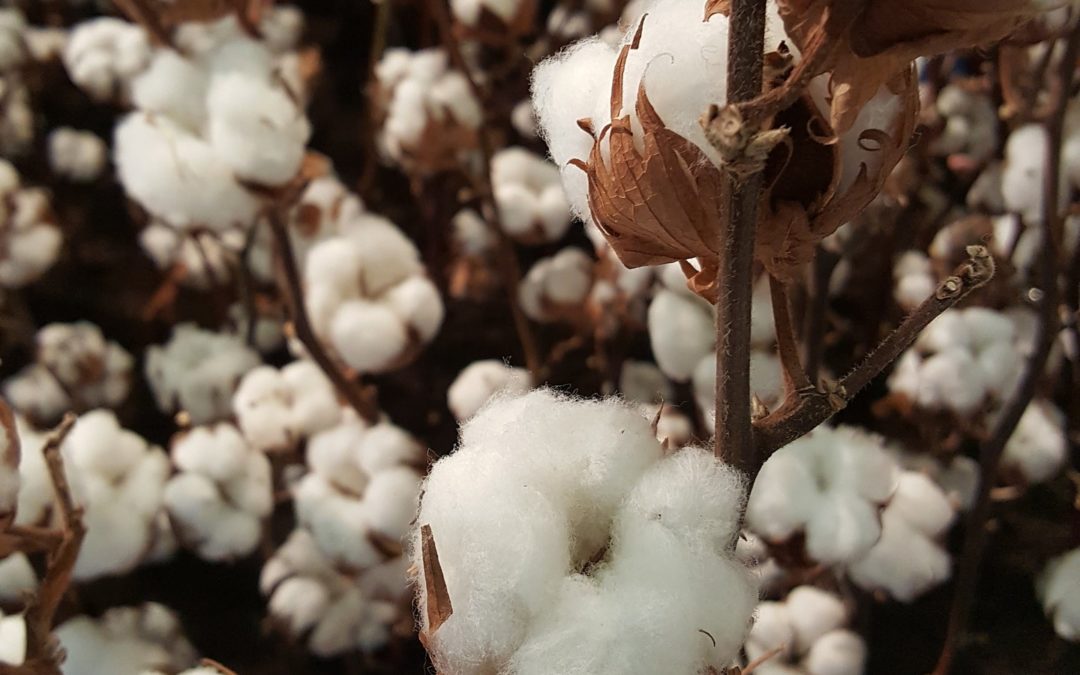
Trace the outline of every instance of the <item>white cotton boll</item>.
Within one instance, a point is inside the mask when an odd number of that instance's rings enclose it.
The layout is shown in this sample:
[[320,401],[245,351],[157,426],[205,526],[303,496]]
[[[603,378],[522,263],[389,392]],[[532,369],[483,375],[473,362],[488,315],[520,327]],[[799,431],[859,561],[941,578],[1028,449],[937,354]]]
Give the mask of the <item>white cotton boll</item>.
[[574,247],[566,247],[551,257],[538,260],[524,277],[519,288],[519,301],[525,314],[535,321],[548,322],[558,319],[559,311],[576,310],[586,299],[593,284],[593,260],[581,249]]
[[63,672],[83,675],[117,675],[123,673],[140,673],[148,671],[178,672],[194,664],[197,654],[182,633],[179,622],[171,610],[155,603],[146,603],[137,607],[114,607],[108,610],[98,619],[79,615],[66,621],[56,629],[56,636],[66,653]]
[[782,602],[766,601],[758,604],[755,613],[755,619],[746,640],[745,648],[749,659],[753,660],[775,649],[782,649],[776,658],[787,658],[794,652],[796,639],[791,617],[787,604]]
[[495,196],[503,226],[511,236],[527,240],[538,235],[542,236],[543,241],[555,241],[564,235],[571,222],[570,211],[560,184],[558,168],[542,158],[520,147],[510,147],[499,151],[492,159],[492,178]]
[[[767,406],[772,406],[780,403],[783,392],[783,367],[778,355],[772,350],[766,351],[755,349],[750,352],[750,369],[751,391]],[[713,382],[715,385],[715,357],[712,361],[713,365]]]
[[1050,561],[1039,576],[1036,587],[1037,593],[1047,615],[1050,619],[1057,634],[1064,639],[1072,641],[1080,641],[1080,548],[1076,548]]
[[526,139],[534,140],[538,138],[538,131],[537,124],[532,105],[529,100],[523,100],[516,104],[510,114],[511,123],[517,133]]
[[0,665],[15,666],[21,666],[25,662],[27,647],[27,630],[25,618],[22,614],[6,616],[0,610]]
[[0,560],[0,602],[7,603],[12,603],[22,600],[26,594],[36,590],[38,586],[37,576],[27,556],[21,552],[15,552]]
[[532,387],[532,378],[526,370],[509,366],[501,361],[492,359],[474,362],[461,371],[449,387],[447,393],[448,406],[457,420],[465,420],[475,414],[493,395],[504,390],[513,394],[523,394]]
[[402,355],[408,343],[406,327],[401,318],[392,310],[384,305],[358,300],[354,300],[342,304],[335,315],[330,330],[330,336],[334,347],[348,365],[365,373],[388,369],[398,357]]
[[699,362],[712,351],[715,335],[711,308],[704,300],[662,289],[654,298],[648,309],[648,322],[650,341],[658,365],[667,376],[678,382],[685,381],[690,378]]
[[948,310],[933,320],[919,335],[916,342],[916,346],[924,351],[939,352],[952,348],[966,348],[973,344],[973,331],[966,321],[966,317],[962,310]]
[[449,71],[431,86],[427,93],[430,100],[428,108],[434,117],[441,120],[446,114],[450,115],[454,121],[470,129],[476,129],[480,127],[484,117],[482,109],[475,97],[467,80],[462,74],[456,71]]
[[980,351],[976,358],[977,365],[980,372],[981,378],[989,393],[1002,399],[1009,394],[1022,373],[1023,365],[1023,356],[1012,342],[997,342]]
[[132,100],[140,110],[166,116],[192,133],[199,134],[206,120],[205,100],[208,84],[207,75],[197,63],[171,50],[158,50],[151,61],[149,67],[132,81]]
[[107,161],[107,149],[104,141],[94,134],[90,132],[76,130],[69,127],[60,127],[50,132],[48,140],[49,163],[53,172],[79,182],[92,181],[101,174]]
[[862,675],[867,655],[867,646],[860,636],[850,630],[834,630],[822,636],[812,646],[803,662],[806,671],[811,675]]
[[784,540],[805,524],[807,514],[815,509],[819,498],[814,489],[814,478],[808,465],[792,454],[778,452],[773,454],[763,466],[752,488],[747,509],[747,520],[750,527],[766,539]]
[[522,0],[450,0],[450,6],[455,17],[466,25],[474,26],[478,23],[482,11],[485,10],[505,22],[511,21],[519,10],[519,7],[523,4]]
[[402,429],[384,420],[371,427],[364,433],[362,441],[354,450],[354,460],[365,473],[372,474],[399,465],[422,466],[425,461],[425,448],[414,438]]
[[148,36],[141,27],[112,17],[100,17],[80,23],[73,28],[63,52],[64,65],[73,82],[99,100],[107,100],[119,94],[136,74],[146,67],[151,58],[151,48]]
[[269,603],[269,610],[274,616],[287,618],[289,630],[295,634],[303,633],[322,619],[329,605],[328,594],[323,584],[314,579],[306,577],[293,577],[283,581],[274,591]]
[[671,385],[660,369],[653,362],[628,360],[623,362],[620,373],[619,386],[619,391],[627,400],[642,403],[657,403],[673,399],[673,391]]
[[302,10],[296,7],[286,5],[284,6],[275,6],[264,12],[259,25],[262,41],[271,52],[278,53],[284,52],[295,48],[299,42],[305,25],[305,18]]
[[3,394],[14,409],[34,419],[45,420],[57,419],[71,408],[71,400],[58,381],[47,368],[39,364],[34,364],[28,366],[14,376],[3,382]]
[[878,540],[881,531],[877,511],[874,505],[851,494],[833,492],[826,495],[818,501],[813,512],[809,516],[805,527],[807,552],[812,559],[828,563],[849,560],[868,550]]
[[968,352],[960,349],[951,349],[933,355],[923,362],[920,371],[919,390],[916,399],[917,405],[931,410],[944,409],[951,409],[961,414],[970,414],[977,410],[985,398],[986,386],[975,362]]
[[889,504],[889,509],[928,537],[938,537],[950,527],[955,518],[955,509],[942,491],[929,477],[917,472],[903,472],[898,480],[896,489]]
[[936,288],[936,281],[933,274],[929,258],[920,251],[907,251],[898,258],[893,271],[894,284],[894,298],[899,306],[906,311],[912,311],[933,294]]
[[377,216],[366,216],[361,227],[354,230],[351,239],[360,257],[361,290],[367,294],[376,295],[399,283],[409,276],[417,274],[422,270],[418,252],[412,242],[390,222]]
[[216,152],[224,159],[238,178],[263,185],[278,186],[290,180],[296,175],[304,155],[311,128],[303,112],[283,90],[240,73],[229,73],[213,76],[206,101],[209,118],[209,139]]
[[384,296],[385,304],[395,312],[422,341],[427,342],[433,339],[441,326],[444,315],[444,306],[435,286],[427,277],[413,276],[391,288]]
[[846,624],[848,617],[848,612],[841,599],[832,594],[817,588],[803,585],[796,588],[789,593],[785,601],[793,631],[794,647],[799,653],[807,653],[827,633]]
[[406,533],[416,514],[420,477],[414,469],[406,467],[398,467],[381,471],[373,475],[365,490],[364,501],[367,506],[368,521],[372,528],[394,540],[401,539]]
[[[1048,142],[1046,130],[1039,124],[1027,124],[1013,131],[1009,136],[1005,149],[1005,159],[1002,176],[1002,192],[1007,210],[1019,214],[1026,223],[1038,223],[1042,220],[1043,200],[1043,185]],[[1068,179],[1067,171],[1063,171],[1061,177],[1060,206],[1067,204],[1068,192],[1066,188]]]
[[114,142],[114,159],[119,177],[127,193],[158,218],[177,227],[206,226],[219,229],[250,224],[255,218],[259,205],[256,197],[237,183],[230,168],[206,141],[182,129],[166,117],[137,112],[127,116],[116,128]]
[[340,419],[340,409],[334,387],[318,366],[309,361],[301,360],[292,363],[279,370],[269,366],[261,366],[247,373],[239,384],[232,402],[239,426],[247,440],[260,450],[273,451],[293,448],[300,440],[312,434],[335,425]]
[[1065,434],[1064,415],[1048,400],[1035,400],[1026,408],[1015,430],[1006,443],[1002,458],[1003,466],[1019,471],[1024,480],[1030,484],[1046,482],[1058,474],[1068,459],[1068,444]]

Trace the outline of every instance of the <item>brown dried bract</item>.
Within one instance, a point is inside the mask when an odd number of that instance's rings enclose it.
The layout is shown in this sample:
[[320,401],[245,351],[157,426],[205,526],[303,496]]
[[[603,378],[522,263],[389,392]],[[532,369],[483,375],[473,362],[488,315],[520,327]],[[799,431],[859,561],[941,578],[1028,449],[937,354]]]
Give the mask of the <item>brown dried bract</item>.
[[452,604],[447,589],[436,546],[430,525],[421,526],[421,551],[423,568],[426,618],[427,625],[424,632],[428,639],[450,618],[453,613]]

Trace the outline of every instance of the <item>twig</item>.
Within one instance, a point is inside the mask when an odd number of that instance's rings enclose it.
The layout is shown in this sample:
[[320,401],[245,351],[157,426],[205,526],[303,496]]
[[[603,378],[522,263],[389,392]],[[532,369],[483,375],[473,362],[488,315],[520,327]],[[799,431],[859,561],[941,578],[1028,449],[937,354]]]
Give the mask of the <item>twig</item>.
[[47,568],[39,590],[26,610],[27,648],[27,661],[39,667],[35,672],[60,672],[56,642],[51,635],[52,624],[58,607],[70,584],[71,576],[86,532],[81,510],[75,504],[67,478],[60,449],[63,442],[76,420],[75,415],[69,412],[58,426],[48,437],[42,450],[47,470],[54,490],[61,537],[54,549],[47,555]]
[[776,333],[778,351],[784,373],[785,399],[799,390],[815,389],[801,362],[793,322],[791,316],[787,292],[784,282],[770,274],[769,281],[772,308]]
[[1058,68],[1059,91],[1055,106],[1046,124],[1048,143],[1043,187],[1041,260],[1039,264],[1041,291],[1034,351],[1030,356],[1018,385],[997,418],[989,437],[980,447],[980,481],[975,505],[969,516],[946,637],[934,675],[945,675],[950,672],[954,655],[965,632],[976,590],[980,567],[988,536],[986,525],[992,509],[992,492],[1005,446],[1034,396],[1057,334],[1058,322],[1058,260],[1055,233],[1060,226],[1059,193],[1061,170],[1061,150],[1065,116],[1075,65],[1080,54],[1080,26],[1076,26],[1069,36],[1065,52]]
[[311,326],[305,304],[300,276],[286,225],[277,209],[270,208],[266,215],[275,241],[276,255],[279,269],[278,284],[285,299],[297,338],[301,341],[311,357],[332,382],[340,395],[345,398],[362,419],[369,423],[378,422],[379,414],[374,399],[374,390],[348,378],[339,364],[327,352]]
[[[515,247],[503,228],[492,186],[491,169],[494,145],[486,121],[480,125],[477,133],[480,146],[481,167],[478,175],[474,177],[475,188],[481,200],[482,215],[495,237],[497,244],[497,262],[504,287],[506,291],[516,332],[523,351],[527,369],[538,383],[542,368],[540,354],[531,326],[520,305],[518,288],[521,275],[520,264]],[[455,67],[466,79],[472,92],[482,107],[486,111],[489,97],[474,75],[462,52],[453,32],[447,5],[443,0],[429,0],[428,5],[433,8],[443,42]]]
[[805,369],[811,381],[817,383],[823,358],[824,339],[827,328],[826,314],[828,306],[829,286],[834,270],[842,257],[824,247],[819,246],[813,264],[813,274],[811,282],[809,308],[806,314],[803,335]]
[[[757,459],[762,463],[774,451],[807,433],[846,406],[849,401],[913,342],[924,327],[943,312],[956,304],[973,290],[986,283],[993,276],[994,265],[985,246],[970,246],[968,251],[971,258],[939,285],[935,293],[906,318],[904,322],[884,340],[859,364],[834,387],[801,392],[797,398],[785,400],[781,408],[754,424],[754,440]],[[755,475],[760,463],[751,468],[750,475]]]
[[[760,170],[752,173],[742,180],[733,171],[726,171],[724,181],[725,227],[719,233],[717,285],[719,292],[716,308],[716,369],[715,454],[740,469],[748,469],[754,464],[749,373],[749,352],[753,278],[752,274],[754,243],[762,181]],[[762,88],[765,15],[766,0],[733,0],[730,9],[727,82],[727,105],[735,105],[759,96]],[[751,136],[757,129],[749,129]]]

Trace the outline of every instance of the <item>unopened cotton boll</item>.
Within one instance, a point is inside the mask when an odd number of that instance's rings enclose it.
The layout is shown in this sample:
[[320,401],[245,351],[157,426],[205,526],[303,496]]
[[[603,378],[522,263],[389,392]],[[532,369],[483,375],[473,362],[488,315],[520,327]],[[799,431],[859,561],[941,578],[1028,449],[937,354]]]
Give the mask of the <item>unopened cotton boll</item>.
[[[726,553],[734,537],[743,493],[741,476],[702,449],[685,449],[665,458],[645,418],[617,400],[582,401],[539,390],[517,397],[503,394],[465,423],[457,452],[436,462],[425,484],[417,525],[430,527],[454,612],[435,632],[427,625],[425,579],[418,580],[422,622],[433,658],[439,667],[464,672],[562,673],[692,673],[731,662],[741,642],[757,594],[744,568]],[[424,547],[414,532],[413,561],[423,574]],[[700,626],[712,636],[703,640]]]
[[1057,634],[1064,639],[1072,641],[1080,641],[1080,548],[1076,548],[1050,561],[1038,578],[1036,589],[1045,611]]
[[539,322],[554,322],[562,318],[573,319],[586,299],[593,282],[593,260],[581,248],[567,247],[550,257],[539,260],[523,278],[519,287],[519,301],[523,310],[528,317]]
[[132,79],[148,65],[151,57],[151,48],[148,35],[140,26],[110,17],[100,17],[77,24],[72,31],[63,52],[63,62],[72,81],[98,100],[110,100],[125,93]]
[[1030,484],[1046,482],[1058,474],[1068,459],[1068,444],[1065,434],[1065,416],[1050,401],[1041,399],[1031,402],[1023,413],[1015,430],[1006,443],[1002,458],[1003,468],[1019,472],[1024,481]]
[[239,426],[248,442],[261,451],[280,451],[292,449],[302,440],[319,431],[332,427],[340,421],[341,413],[334,386],[315,363],[302,359],[279,369],[268,366],[260,366],[248,372],[240,382],[232,401],[233,409]]
[[951,558],[938,541],[950,527],[955,518],[955,511],[947,496],[925,474],[907,471],[901,474],[895,491],[881,516],[882,526],[880,539],[865,555],[848,566],[849,577],[859,586],[867,590],[882,590],[901,602],[910,602],[931,588],[947,580],[951,571]]
[[152,671],[176,672],[193,665],[196,659],[196,652],[184,635],[179,620],[171,610],[157,603],[146,603],[137,607],[113,607],[96,619],[81,615],[67,620],[56,629],[56,636],[65,652],[64,672],[82,675],[114,675]]
[[184,411],[188,413],[193,424],[201,424],[225,418],[232,413],[231,401],[236,387],[243,375],[260,363],[259,356],[238,337],[203,330],[192,324],[179,324],[174,329],[172,337],[164,346],[152,346],[147,351],[145,373],[160,410],[169,413]]
[[532,387],[532,378],[526,370],[519,368],[513,368],[498,360],[481,360],[468,365],[453,381],[447,391],[448,406],[457,420],[466,420],[477,412],[493,396],[502,391],[514,394],[523,394]]
[[747,523],[753,531],[772,543],[782,543],[798,532],[804,532],[806,552],[814,560],[828,564],[844,562],[859,558],[873,546],[881,534],[878,507],[888,501],[895,483],[899,467],[885,450],[881,439],[855,428],[845,427],[820,427],[809,434],[777,451],[766,461],[751,491],[747,509]]
[[49,163],[54,173],[79,182],[92,181],[101,174],[107,161],[107,148],[103,140],[91,132],[81,131],[68,127],[54,129],[50,134],[48,140]]
[[19,288],[40,278],[55,262],[59,255],[63,237],[56,225],[47,193],[40,189],[20,186],[20,177],[14,166],[6,160],[0,159],[0,197],[5,205],[0,211],[0,286],[7,288]]

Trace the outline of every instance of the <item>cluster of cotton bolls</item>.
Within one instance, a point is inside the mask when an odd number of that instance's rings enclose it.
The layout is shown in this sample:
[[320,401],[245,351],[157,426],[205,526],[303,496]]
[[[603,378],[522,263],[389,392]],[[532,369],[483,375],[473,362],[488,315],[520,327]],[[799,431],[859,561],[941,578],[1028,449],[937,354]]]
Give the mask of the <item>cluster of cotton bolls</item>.
[[941,314],[920,334],[914,346],[901,356],[888,380],[888,386],[893,393],[904,397],[919,409],[931,411],[951,411],[959,415],[970,415],[1009,393],[1020,373],[1025,352],[1019,342],[1017,317],[979,306],[964,309],[951,309]]
[[316,243],[307,254],[304,268],[305,296],[314,331],[348,366],[360,372],[384,372],[408,364],[437,333],[443,319],[444,306],[435,286],[427,277],[415,245],[388,220],[369,214],[351,221],[349,230]]
[[781,601],[766,601],[759,604],[755,613],[755,621],[743,648],[749,661],[765,657],[776,650],[781,651],[758,664],[753,672],[763,675],[862,675],[867,653],[866,645],[861,637],[847,628],[850,618],[850,610],[839,597],[819,588],[811,586],[798,586]]
[[298,360],[279,369],[268,365],[259,366],[245,374],[236,390],[232,403],[238,425],[248,443],[261,452],[284,452],[293,450],[303,440],[318,432],[336,425],[341,418],[341,409],[333,385],[316,364],[307,360]]
[[495,395],[501,392],[516,394],[523,394],[533,387],[533,380],[526,369],[512,367],[500,360],[490,359],[473,362],[461,371],[448,388],[447,393],[448,406],[455,418],[460,421],[467,420],[477,412]]
[[[107,575],[127,573],[142,562],[171,554],[174,544],[162,507],[162,492],[170,470],[168,458],[160,448],[149,444],[134,432],[121,428],[112,411],[98,410],[80,416],[61,447],[74,500],[84,510],[83,521],[87,530],[73,572],[75,580],[85,580]],[[45,525],[52,516],[53,488],[41,449],[45,439],[20,425],[19,429],[24,447],[20,466],[21,484],[16,522],[25,525]]]
[[1070,641],[1080,641],[1080,548],[1076,548],[1061,555],[1048,563],[1038,579],[1036,589],[1045,611],[1059,636]]
[[35,361],[7,380],[3,386],[4,394],[17,411],[43,426],[55,423],[67,410],[82,411],[100,407],[117,408],[128,397],[134,358],[116,342],[106,340],[99,327],[91,323],[82,321],[68,324],[62,323],[48,324],[39,330],[36,337],[37,348]]
[[63,239],[55,220],[47,193],[42,189],[22,186],[19,173],[9,161],[0,158],[0,286],[8,288],[18,288],[37,280],[58,258]]
[[557,242],[567,231],[571,222],[569,207],[560,180],[558,168],[547,160],[524,148],[518,147],[507,147],[496,152],[492,160],[491,175],[494,197],[498,208],[501,225],[509,236],[524,243]]
[[180,542],[208,560],[231,560],[251,553],[260,541],[263,519],[269,516],[273,503],[271,466],[265,454],[250,445],[235,426],[227,423],[219,423],[212,426],[198,427],[182,433],[171,443],[172,462],[179,471],[165,485],[163,499]]
[[421,475],[415,467],[423,464],[423,448],[415,439],[402,429],[385,420],[369,425],[348,409],[339,424],[314,435],[309,439],[306,451],[308,472],[293,486],[294,503],[298,522],[310,532],[322,551],[332,560],[353,569],[363,569],[377,565],[397,552],[414,516]]
[[309,649],[318,656],[329,657],[355,650],[372,652],[386,645],[393,634],[412,623],[408,608],[407,560],[401,555],[358,572],[341,570],[323,553],[309,531],[297,529],[264,565],[260,578],[260,589],[269,597],[268,606],[271,615],[289,635],[305,638]]
[[594,260],[582,249],[570,245],[549,257],[542,258],[533,265],[523,278],[519,286],[518,299],[522,309],[528,317],[538,322],[546,323],[563,321],[571,323],[583,316],[583,306],[593,285],[594,275]]
[[[613,672],[693,674],[732,665],[743,641],[757,596],[752,578],[733,553],[744,489],[740,476],[701,448],[686,448],[666,456],[643,415],[615,400],[573,400],[544,389],[516,397],[499,397],[464,424],[458,449],[434,465],[425,484],[412,549],[418,585],[422,635],[437,667],[448,672],[579,673]],[[448,618],[438,611],[447,601],[454,607]],[[432,575],[436,553],[443,582]]]
[[50,132],[48,139],[48,152],[50,167],[54,173],[76,182],[89,182],[97,178],[105,169],[108,152],[105,142],[99,137],[91,132],[78,130],[70,127],[60,127]]
[[932,152],[945,156],[951,156],[950,161],[954,164],[962,163],[966,168],[975,168],[992,157],[998,142],[998,115],[992,100],[984,93],[970,90],[959,84],[951,84],[944,87],[938,94],[935,104],[937,113],[944,121],[944,127],[931,146]]
[[146,353],[145,373],[159,409],[167,413],[185,412],[192,424],[204,424],[229,417],[232,412],[232,397],[239,382],[243,375],[260,364],[262,359],[239,337],[205,330],[193,324],[185,323],[176,326],[170,339],[164,346],[151,346]]
[[113,607],[96,619],[82,615],[67,620],[56,629],[56,635],[66,653],[63,669],[67,673],[83,675],[107,675],[134,674],[152,671],[177,672],[195,664],[197,654],[185,636],[178,618],[174,612],[161,604],[149,602],[136,607]]
[[378,136],[379,148],[388,159],[409,169],[436,170],[450,166],[457,166],[476,146],[476,133],[483,121],[483,112],[464,75],[448,67],[446,52],[438,49],[431,49],[414,52],[402,47],[387,50],[375,69],[377,84],[376,100],[380,103],[384,117]]
[[150,62],[152,49],[148,35],[142,27],[111,17],[99,17],[79,24],[72,29],[63,53],[63,62],[71,80],[95,99],[105,101],[129,97],[133,78],[145,69]]

